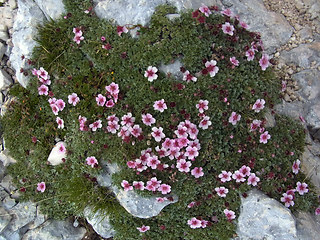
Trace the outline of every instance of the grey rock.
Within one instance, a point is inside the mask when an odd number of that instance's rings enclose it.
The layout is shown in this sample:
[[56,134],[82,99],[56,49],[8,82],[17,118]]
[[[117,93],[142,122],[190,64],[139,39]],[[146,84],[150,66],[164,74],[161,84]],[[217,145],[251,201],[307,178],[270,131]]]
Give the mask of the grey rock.
[[305,106],[305,104],[300,101],[295,101],[290,103],[283,101],[282,103],[275,106],[275,109],[277,113],[283,115],[291,117],[295,119],[299,119],[300,115],[301,116],[305,118],[306,115],[308,110]]
[[34,204],[31,202],[22,202],[18,204],[10,210],[10,213],[12,213],[14,217],[10,225],[11,231],[14,232],[18,230],[24,226],[32,222],[36,219],[36,212],[37,210],[35,204]]
[[6,170],[2,162],[0,160],[0,180],[1,182],[5,174],[5,170]]
[[267,128],[271,128],[275,126],[276,124],[275,118],[272,114],[270,109],[266,109],[266,111],[264,117],[266,120],[266,122],[265,127]]
[[166,65],[162,64],[159,68],[159,70],[163,72],[168,75],[168,74],[172,74],[176,79],[178,79],[182,80],[183,76],[182,71],[181,73],[180,69],[182,66],[180,60],[176,60],[174,63]]
[[112,227],[109,221],[109,217],[103,214],[102,215],[100,211],[98,211],[95,213],[93,213],[91,209],[88,206],[84,211],[84,215],[89,224],[92,226],[96,233],[98,233],[101,237],[106,238],[114,237],[115,231]]
[[1,60],[3,56],[6,51],[6,46],[2,43],[0,41],[0,58]]
[[274,199],[269,198],[263,193],[256,190],[251,190],[249,193],[247,198],[242,198],[241,201],[242,205],[241,206],[240,215],[238,219],[237,232],[240,239],[248,239],[261,240],[265,239],[272,240],[284,239],[289,240],[293,240],[297,239],[297,235],[294,218],[289,210],[283,205]]
[[281,52],[280,57],[285,61],[288,63],[292,63],[297,65],[303,68],[309,68],[311,67],[311,63],[315,61],[316,63],[316,67],[320,65],[320,42],[312,42],[314,43],[306,44],[302,44],[295,48],[289,51],[285,51]]
[[172,21],[175,19],[180,17],[182,15],[178,14],[170,14],[166,15],[167,18]]
[[307,26],[305,27],[298,32],[299,37],[300,35],[301,40],[305,40],[312,39],[313,35],[312,30],[310,27]]
[[313,104],[310,108],[309,112],[306,117],[306,121],[307,123],[311,128],[318,129],[320,128],[320,103]]
[[62,0],[35,0],[36,3],[42,11],[48,20],[53,19],[58,19],[65,11],[64,5]]
[[319,71],[315,69],[307,69],[293,75],[292,79],[296,81],[300,87],[299,95],[307,101],[309,100],[309,101],[314,99],[318,97],[320,97],[320,80],[319,82],[320,76],[320,71]]
[[[311,146],[306,146],[302,155],[301,160],[302,164],[301,165],[301,169],[310,179],[313,184],[319,189],[320,187],[320,159],[318,155],[313,154],[312,148],[309,147]],[[313,142],[312,144],[317,145],[315,146],[320,147],[320,144]]]
[[75,228],[73,227],[71,222],[69,221],[56,221],[52,220],[54,221],[48,221],[39,227],[31,230],[26,233],[22,238],[22,240],[76,240],[81,240],[84,236],[86,232],[85,228]]
[[1,215],[0,222],[0,233],[6,228],[10,221],[11,221],[12,217],[3,207],[0,207],[0,217]]
[[7,32],[5,31],[0,31],[0,39],[4,41],[7,41],[9,38],[9,36]]
[[11,231],[10,229],[10,225],[9,225],[2,234],[4,239],[7,240],[21,240],[21,234],[20,236],[19,231]]
[[309,213],[303,212],[298,212],[296,215],[297,237],[301,240],[311,240],[318,239],[320,235],[320,218]]
[[5,88],[9,87],[12,83],[11,77],[5,70],[1,69],[0,72],[0,89],[3,90]]
[[6,196],[8,197],[4,197],[6,198],[2,200],[2,204],[5,209],[9,210],[13,208],[17,203],[16,202],[14,198],[13,200],[10,196]]
[[[9,156],[8,151],[6,148],[5,150],[0,153],[0,160],[3,164],[4,166],[8,166],[9,164],[17,162],[16,161],[16,160]],[[6,104],[2,105],[5,106],[5,105]],[[3,106],[2,108],[4,108]]]
[[6,175],[2,180],[0,184],[0,186],[4,188],[6,192],[7,191],[9,193],[10,193],[16,190],[16,188],[13,184],[12,181],[12,177],[10,175]]

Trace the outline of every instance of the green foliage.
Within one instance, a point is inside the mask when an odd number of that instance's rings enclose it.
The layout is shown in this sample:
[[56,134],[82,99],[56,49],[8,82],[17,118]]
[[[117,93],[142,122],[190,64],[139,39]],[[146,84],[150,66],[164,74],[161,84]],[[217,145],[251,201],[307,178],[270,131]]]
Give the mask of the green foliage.
[[[117,233],[114,239],[159,239],[164,237],[168,239],[229,239],[235,232],[235,221],[229,222],[222,211],[227,208],[239,215],[240,197],[252,188],[245,183],[239,184],[234,181],[222,183],[218,177],[222,170],[234,172],[244,165],[250,166],[260,179],[257,188],[278,200],[287,189],[295,188],[296,181],[307,182],[310,190],[308,194],[296,197],[293,210],[313,210],[317,203],[317,197],[312,186],[302,173],[295,175],[291,169],[293,162],[301,156],[304,146],[304,131],[300,124],[288,118],[272,114],[276,119],[276,126],[266,128],[272,137],[267,144],[259,143],[260,132],[256,131],[250,132],[250,123],[255,119],[261,120],[266,126],[265,112],[279,102],[279,92],[281,84],[270,67],[263,72],[258,64],[263,51],[259,48],[253,61],[247,61],[245,52],[253,42],[259,42],[260,37],[241,28],[236,20],[213,14],[202,23],[191,17],[191,11],[182,13],[180,17],[171,20],[165,15],[175,13],[175,9],[167,5],[158,7],[148,26],[131,25],[126,27],[139,31],[135,39],[124,33],[118,37],[117,27],[107,21],[96,18],[91,10],[92,1],[65,1],[68,18],[49,22],[39,28],[38,45],[33,56],[34,68],[42,67],[49,72],[52,82],[50,86],[51,96],[66,101],[66,108],[58,114],[64,121],[65,129],[58,129],[56,119],[48,102],[49,96],[38,96],[39,80],[33,75],[26,90],[16,85],[9,93],[16,97],[2,121],[6,146],[17,163],[10,166],[9,170],[22,194],[22,199],[38,202],[42,211],[52,217],[60,219],[74,215],[81,215],[87,206],[108,215]],[[201,149],[191,168],[202,167],[205,175],[197,180],[190,174],[181,173],[175,168],[148,170],[138,174],[126,166],[127,162],[139,158],[142,150],[149,148],[154,149],[159,145],[151,136],[151,128],[141,123],[141,114],[151,113],[156,120],[155,126],[163,127],[165,135],[170,138],[174,137],[173,132],[179,123],[187,119],[198,125],[201,119],[195,106],[202,99],[209,99],[209,108],[205,113],[213,124],[206,130],[199,129],[198,138],[201,144]],[[166,207],[158,216],[148,219],[140,219],[132,216],[121,207],[110,189],[99,185],[97,177],[107,173],[104,165],[115,162],[122,170],[112,175],[113,183],[119,187],[122,180],[147,182],[152,176],[171,186],[173,195],[178,197],[179,201]],[[107,131],[107,117],[114,114],[120,118],[130,111],[143,131],[143,138],[138,140],[132,137],[126,142]],[[171,63],[179,58],[184,68],[198,77],[197,82],[184,82],[169,74],[158,72],[158,78],[150,83],[144,76],[147,67]],[[105,87],[112,82],[119,84],[120,89],[119,100],[113,108],[98,107],[94,98],[99,94],[106,94]],[[58,139],[66,141],[67,157],[62,165],[52,166],[47,163],[47,157]],[[78,116],[86,116],[88,125],[99,119],[103,120],[103,128],[96,131],[79,131]],[[195,216],[210,222],[210,226],[202,229],[191,229],[186,222]],[[216,60],[219,71],[213,78],[203,72],[205,61]],[[169,108],[162,113],[153,110],[153,102],[164,98]],[[220,25],[227,21],[235,26],[235,33],[232,37],[223,33]],[[78,27],[83,31],[84,40],[78,45],[73,40],[73,27]],[[251,109],[257,99],[265,99],[267,108],[258,113]],[[75,107],[67,103],[68,96],[76,92],[81,101]],[[227,121],[233,111],[241,114],[241,120],[234,126]],[[219,186],[227,187],[229,191],[226,198],[219,197],[213,189]],[[88,156],[95,156],[100,164],[93,169],[85,163]],[[44,194],[36,191],[37,183],[45,180],[47,188]],[[144,225],[150,226],[150,231],[140,234],[136,228]],[[234,68],[228,59],[235,56],[241,64]],[[160,161],[170,166],[176,162],[166,157]],[[162,194],[136,190],[143,195]],[[187,207],[190,202],[195,202],[196,206],[192,208]],[[101,48],[107,43],[111,45],[111,49]],[[106,38],[105,42],[101,41],[101,36]],[[89,14],[83,13],[89,9]]]

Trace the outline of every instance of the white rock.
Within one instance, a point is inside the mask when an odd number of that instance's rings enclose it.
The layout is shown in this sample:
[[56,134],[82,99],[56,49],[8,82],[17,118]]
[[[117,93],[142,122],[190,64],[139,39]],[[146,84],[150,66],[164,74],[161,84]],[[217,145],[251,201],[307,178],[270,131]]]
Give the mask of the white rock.
[[59,152],[59,149],[62,144],[64,144],[64,146],[66,146],[64,142],[62,141],[60,142],[58,142],[51,151],[51,153],[50,153],[47,161],[51,163],[51,165],[58,165],[62,163],[63,163],[63,158],[66,158],[66,153],[63,153]]
[[176,78],[182,80],[183,76],[182,71],[181,73],[180,69],[182,66],[180,60],[176,60],[174,63],[166,65],[162,64],[158,69],[166,74],[171,74]]
[[9,38],[8,33],[4,31],[0,31],[0,39],[4,41],[7,41]]
[[64,5],[62,0],[35,0],[36,3],[43,12],[46,17],[48,20],[52,19],[56,19],[60,17],[65,11]]
[[9,0],[8,2],[11,9],[13,10],[17,8],[17,4],[16,0]]

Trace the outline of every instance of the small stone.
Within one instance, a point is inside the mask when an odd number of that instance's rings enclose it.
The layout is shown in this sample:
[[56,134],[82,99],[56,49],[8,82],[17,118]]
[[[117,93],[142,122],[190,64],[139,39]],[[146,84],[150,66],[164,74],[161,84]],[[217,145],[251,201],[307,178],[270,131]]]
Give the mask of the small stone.
[[62,141],[60,142],[58,142],[53,148],[50,153],[47,161],[51,163],[50,164],[54,166],[63,163],[63,159],[67,158],[66,157],[66,153],[65,152],[63,153],[60,152],[59,149],[62,144],[66,147],[65,143]]
[[0,43],[0,59],[2,59],[4,54],[6,51],[7,47],[1,42]]
[[279,51],[278,53],[277,51],[275,54],[275,57],[279,57],[280,55]]
[[4,166],[7,166],[11,164],[16,162],[16,160],[9,156],[8,150],[6,149],[0,153],[0,161],[2,162]]
[[4,41],[7,41],[9,38],[8,33],[3,31],[0,31],[0,39]]
[[285,94],[284,99],[286,102],[290,102],[291,100],[289,95],[287,94]]
[[13,185],[12,181],[12,177],[10,175],[6,175],[2,180],[0,184],[0,186],[4,188],[5,190],[6,191],[10,193],[11,192],[15,191],[16,189],[17,188]]
[[166,16],[169,20],[173,21],[175,19],[180,17],[182,15],[178,14],[167,14]]

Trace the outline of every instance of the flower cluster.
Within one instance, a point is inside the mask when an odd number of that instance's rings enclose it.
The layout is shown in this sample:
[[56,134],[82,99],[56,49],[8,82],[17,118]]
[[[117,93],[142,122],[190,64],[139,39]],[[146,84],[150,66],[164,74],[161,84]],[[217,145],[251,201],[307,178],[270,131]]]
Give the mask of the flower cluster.
[[43,95],[47,96],[49,92],[49,87],[48,87],[51,83],[50,76],[46,70],[42,67],[41,66],[39,70],[35,69],[32,70],[32,74],[37,77],[41,85],[38,89],[38,91],[39,95]]
[[[146,182],[146,187],[145,184],[143,181],[133,181],[132,186],[130,185],[128,181],[124,180],[121,183],[121,185],[124,189],[124,191],[128,191],[133,190],[133,186],[136,190],[146,190],[154,192],[158,191],[165,195],[171,192],[171,186],[167,184],[161,184],[162,181],[157,179],[158,178],[154,177],[152,178]],[[156,200],[159,202],[161,202],[165,200],[165,198],[160,198]]]

